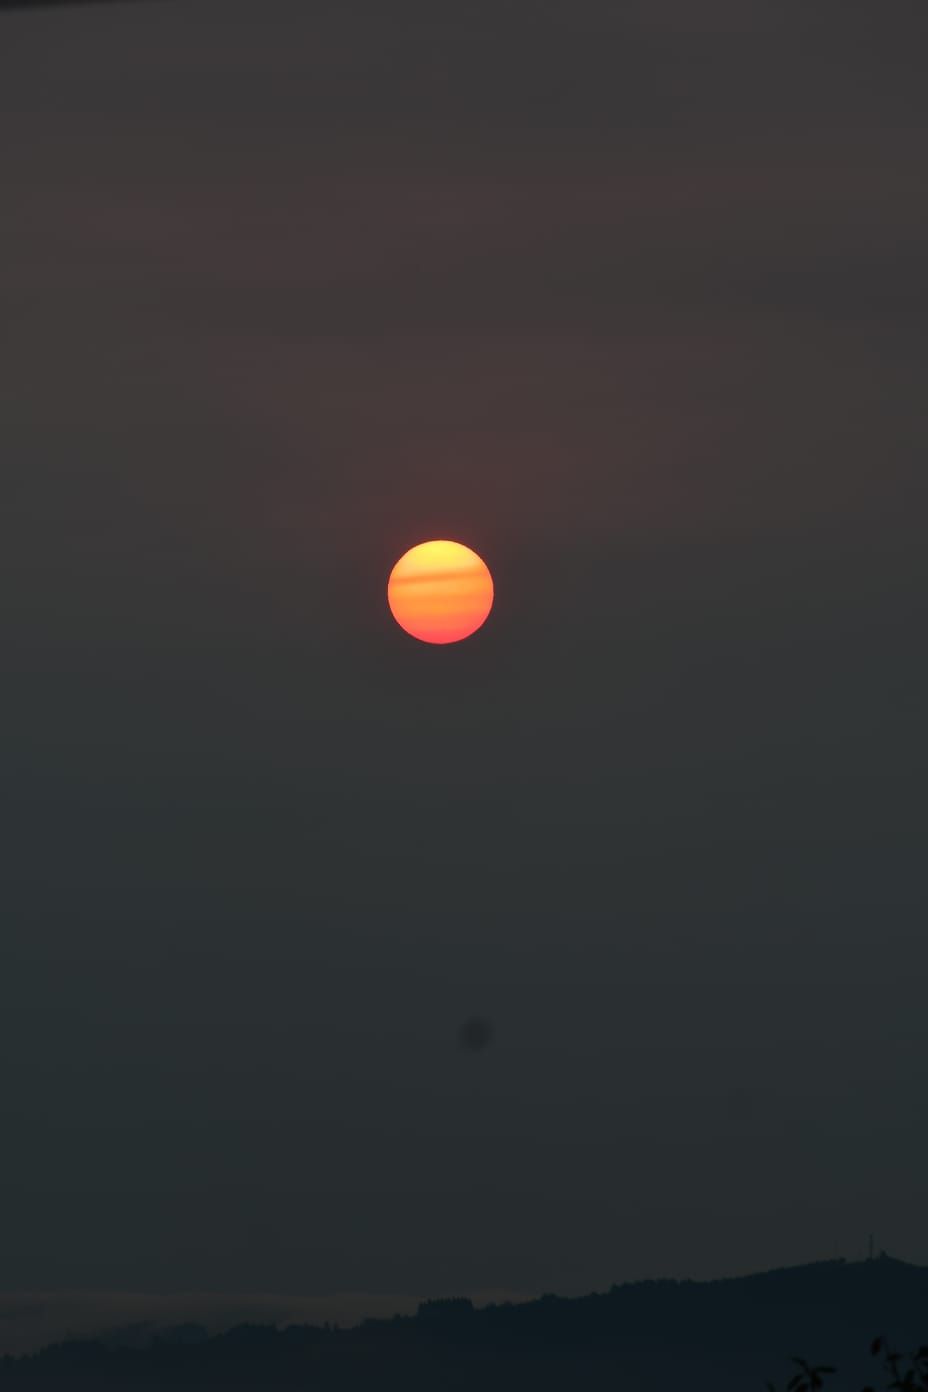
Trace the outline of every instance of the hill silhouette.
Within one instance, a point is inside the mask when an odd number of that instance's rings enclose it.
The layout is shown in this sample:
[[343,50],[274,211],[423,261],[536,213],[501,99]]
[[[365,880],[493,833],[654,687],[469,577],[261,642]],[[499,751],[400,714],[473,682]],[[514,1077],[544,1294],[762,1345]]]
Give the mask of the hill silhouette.
[[685,1384],[690,1391],[763,1388],[768,1380],[785,1384],[795,1354],[837,1365],[835,1392],[874,1380],[868,1345],[875,1335],[885,1335],[898,1347],[916,1347],[928,1338],[928,1269],[883,1256],[866,1262],[830,1261],[708,1282],[665,1280],[627,1284],[575,1299],[546,1295],[532,1302],[475,1308],[467,1298],[422,1303],[416,1315],[366,1321],[356,1328],[242,1325],[212,1339],[191,1325],[156,1335],[143,1347],[81,1341],[57,1344],[29,1357],[4,1359],[0,1365],[0,1386],[15,1388],[145,1389],[219,1387],[333,1389],[412,1389],[611,1388],[659,1392]]

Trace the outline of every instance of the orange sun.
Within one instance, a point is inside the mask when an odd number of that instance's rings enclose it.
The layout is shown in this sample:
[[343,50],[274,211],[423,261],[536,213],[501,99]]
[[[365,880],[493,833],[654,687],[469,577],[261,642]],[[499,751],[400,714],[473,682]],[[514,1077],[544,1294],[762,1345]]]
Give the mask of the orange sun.
[[388,603],[394,618],[405,631],[424,642],[446,644],[466,638],[484,623],[493,603],[493,581],[487,566],[477,554],[462,544],[445,540],[424,542],[407,551],[394,566],[388,581]]

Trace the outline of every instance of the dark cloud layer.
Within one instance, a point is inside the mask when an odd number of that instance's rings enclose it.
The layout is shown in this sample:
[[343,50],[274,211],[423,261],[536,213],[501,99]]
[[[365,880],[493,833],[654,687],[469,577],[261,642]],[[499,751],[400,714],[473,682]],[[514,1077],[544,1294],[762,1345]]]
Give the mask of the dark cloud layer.
[[[6,1289],[383,1291],[580,1289],[640,1275],[700,1275],[856,1250],[872,1228],[890,1250],[928,1261],[924,1087],[925,332],[925,11],[898,4],[316,4],[203,2],[4,15],[0,23],[0,457],[3,461],[4,943],[0,988],[9,1136],[0,1165],[11,1202],[0,1267]],[[492,564],[499,602],[473,643],[431,652],[394,630],[383,597],[388,568],[405,547],[432,534],[472,543]],[[492,1019],[492,1049],[461,1049],[461,1021]]]

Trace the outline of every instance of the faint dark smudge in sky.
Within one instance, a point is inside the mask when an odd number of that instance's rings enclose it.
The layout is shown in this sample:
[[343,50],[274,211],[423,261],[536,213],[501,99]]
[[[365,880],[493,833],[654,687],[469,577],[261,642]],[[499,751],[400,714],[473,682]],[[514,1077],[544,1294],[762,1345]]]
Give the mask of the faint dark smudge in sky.
[[464,1049],[473,1052],[479,1052],[485,1049],[492,1042],[494,1033],[492,1024],[489,1019],[481,1015],[474,1015],[465,1020],[461,1025],[459,1031],[459,1042]]

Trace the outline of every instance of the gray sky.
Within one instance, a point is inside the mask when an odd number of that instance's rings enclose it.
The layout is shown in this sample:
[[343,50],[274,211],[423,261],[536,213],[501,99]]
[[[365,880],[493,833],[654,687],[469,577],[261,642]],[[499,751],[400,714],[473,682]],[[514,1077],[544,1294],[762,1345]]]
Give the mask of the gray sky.
[[[178,0],[174,3],[0,15],[0,419],[5,820],[0,988],[4,1089],[2,1290],[297,1292],[577,1291],[639,1276],[712,1275],[861,1250],[871,1229],[898,1255],[928,1262],[925,970],[925,620],[926,10],[909,3],[424,3]],[[385,577],[403,549],[433,535],[473,544],[494,570],[498,603],[478,637],[445,650],[416,645],[389,619]],[[495,1022],[494,1042],[478,1055],[458,1047],[459,1023],[476,1011]]]

